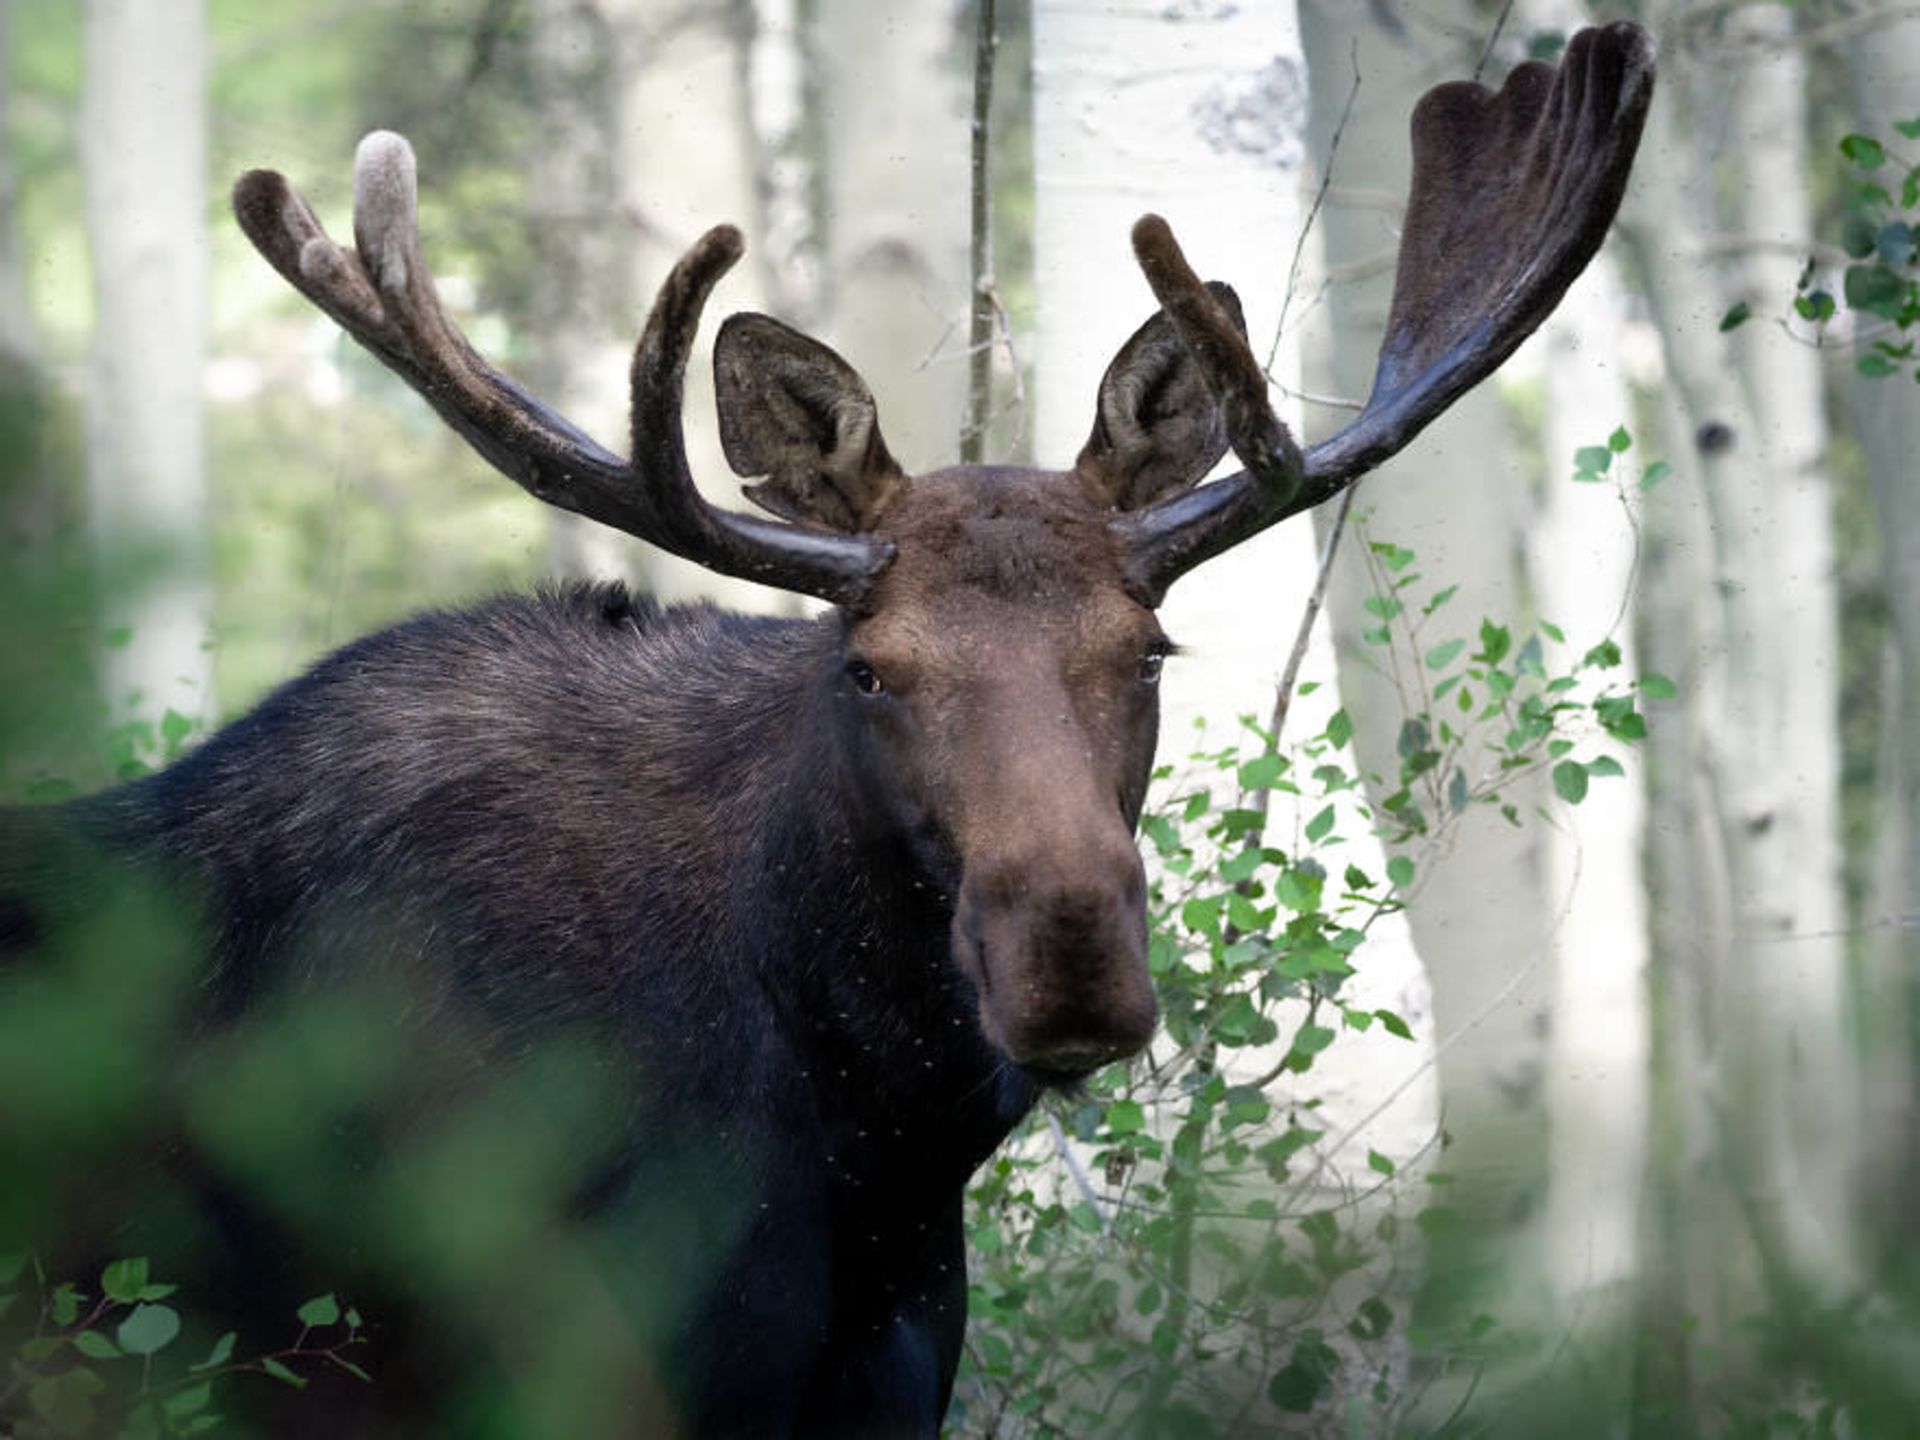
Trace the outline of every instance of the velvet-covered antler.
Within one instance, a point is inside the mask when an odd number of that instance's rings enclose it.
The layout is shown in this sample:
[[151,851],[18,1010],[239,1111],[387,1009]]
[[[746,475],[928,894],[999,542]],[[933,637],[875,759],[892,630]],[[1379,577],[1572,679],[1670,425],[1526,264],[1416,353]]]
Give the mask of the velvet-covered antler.
[[1546,318],[1598,249],[1621,199],[1650,101],[1655,68],[1652,40],[1639,26],[1624,22],[1577,33],[1558,67],[1535,61],[1517,67],[1497,94],[1469,81],[1443,84],[1425,95],[1412,116],[1413,174],[1393,299],[1371,396],[1356,422],[1301,454],[1268,406],[1264,377],[1249,348],[1188,267],[1164,222],[1150,216],[1134,228],[1135,252],[1155,293],[1206,374],[1224,413],[1235,453],[1246,470],[1113,521],[1129,548],[1132,587],[1152,604],[1184,572],[1280,520],[1321,503],[1397,452],[1461,395],[1493,371]]
[[632,368],[632,461],[619,460],[485,361],[443,314],[418,242],[415,158],[405,139],[388,131],[364,137],[356,154],[353,251],[332,243],[305,202],[278,172],[250,170],[234,186],[233,205],[240,224],[259,251],[290,283],[424,397],[485,459],[540,499],[638,536],[710,569],[843,604],[857,604],[891,558],[891,545],[873,537],[827,533],[738,514],[707,505],[695,487],[687,467],[681,418],[685,368],[706,296],[745,248],[731,225],[710,229],[679,261],[660,290],[636,350]]

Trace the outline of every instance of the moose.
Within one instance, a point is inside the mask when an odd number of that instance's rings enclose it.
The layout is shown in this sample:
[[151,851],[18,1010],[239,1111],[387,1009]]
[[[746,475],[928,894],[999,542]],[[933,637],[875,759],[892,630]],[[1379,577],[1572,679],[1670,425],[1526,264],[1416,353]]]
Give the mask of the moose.
[[[690,477],[681,425],[683,378],[704,303],[744,246],[729,225],[701,236],[661,286],[631,364],[631,459],[619,460],[483,359],[442,313],[418,240],[414,154],[396,134],[369,134],[356,155],[354,246],[336,246],[282,175],[251,170],[232,193],[239,225],[283,277],[421,395],[481,456],[543,501],[625,531],[712,570],[829,602],[816,619],[750,618],[699,605],[664,610],[613,585],[580,587],[417,618],[344,647],[162,771],[92,797],[8,814],[0,865],[0,966],[21,964],[53,922],[43,838],[56,832],[189,890],[203,941],[191,1031],[202,1041],[276,1003],[378,975],[406,993],[391,1043],[457,1030],[483,1070],[512,1070],[552,1037],[584,1038],[612,1069],[611,1143],[569,1205],[596,1217],[673,1212],[664,1230],[624,1227],[609,1283],[650,1297],[634,1407],[615,1428],[705,1436],[936,1435],[955,1381],[967,1306],[962,1187],[1041,1095],[1145,1047],[1155,1027],[1143,867],[1134,839],[1156,747],[1157,684],[1172,645],[1154,615],[1172,583],[1210,558],[1333,496],[1388,458],[1501,362],[1546,317],[1598,248],[1621,199],[1652,91],[1653,47],[1639,27],[1620,23],[1574,36],[1559,64],[1523,63],[1497,92],[1463,81],[1431,90],[1413,113],[1414,172],[1392,305],[1371,397],[1352,425],[1303,451],[1275,416],[1230,288],[1199,281],[1162,219],[1139,220],[1131,244],[1160,310],[1125,343],[1100,382],[1090,437],[1068,470],[968,465],[909,477],[888,452],[868,387],[840,356],[769,317],[736,314],[719,329],[713,358],[724,454],[768,519],[710,505]],[[328,1433],[439,1431],[409,1375],[399,1332],[367,1356],[377,1380]],[[686,1175],[673,1156],[697,1156],[698,1198],[673,1210],[661,1193]],[[284,1250],[256,1245],[259,1285]],[[1229,448],[1242,469],[1202,484]]]

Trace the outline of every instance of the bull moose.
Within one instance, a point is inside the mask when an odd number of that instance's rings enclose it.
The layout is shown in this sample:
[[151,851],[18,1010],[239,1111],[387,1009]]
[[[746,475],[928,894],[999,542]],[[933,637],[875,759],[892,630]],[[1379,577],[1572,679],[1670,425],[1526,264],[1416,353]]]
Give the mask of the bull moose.
[[[754,619],[699,605],[664,610],[615,586],[582,587],[417,618],[346,646],[160,773],[80,801],[10,813],[0,843],[0,950],[18,967],[65,903],[41,842],[54,833],[190,890],[205,927],[189,1032],[199,1042],[283,999],[380,976],[402,985],[394,1045],[457,1030],[482,1070],[512,1069],[553,1037],[584,1038],[611,1076],[603,1158],[568,1201],[573,1214],[613,1218],[612,1289],[651,1297],[633,1403],[612,1428],[716,1436],[936,1434],[954,1383],[966,1314],[962,1187],[1041,1094],[1142,1049],[1155,1029],[1143,868],[1134,840],[1156,745],[1157,683],[1171,646],[1154,612],[1180,575],[1354,483],[1491,371],[1543,320],[1597,249],[1620,201],[1652,89],[1653,53],[1644,31],[1620,24],[1577,34],[1558,65],[1524,63],[1497,93],[1467,82],[1436,87],[1413,114],[1415,164],[1393,302],[1371,398],[1350,427],[1302,451],[1275,417],[1230,289],[1198,281],[1163,220],[1142,218],[1132,244],[1160,310],[1125,343],[1100,383],[1090,437],[1068,470],[969,465],[908,477],[888,452],[868,387],[840,356],[769,317],[735,314],[718,331],[714,361],[724,453],[770,520],[710,506],[690,478],[681,429],[683,378],[704,301],[743,248],[727,225],[700,237],[664,281],[632,360],[631,460],[617,459],[482,359],[441,312],[417,237],[414,154],[396,134],[369,134],[357,152],[353,248],[336,246],[280,174],[252,170],[233,190],[238,223],[288,281],[422,395],[484,458],[535,495],[724,573],[830,602],[817,619]],[[423,1389],[390,1377],[506,1361],[467,1353],[412,1369],[400,1333],[366,1357],[377,1381],[326,1422],[332,1433],[441,1433]],[[255,1243],[240,1283],[266,1286],[287,1247]],[[343,1248],[312,1263],[344,1276],[358,1261]],[[1241,471],[1200,484],[1228,448]],[[672,1213],[655,1231],[619,1217]]]

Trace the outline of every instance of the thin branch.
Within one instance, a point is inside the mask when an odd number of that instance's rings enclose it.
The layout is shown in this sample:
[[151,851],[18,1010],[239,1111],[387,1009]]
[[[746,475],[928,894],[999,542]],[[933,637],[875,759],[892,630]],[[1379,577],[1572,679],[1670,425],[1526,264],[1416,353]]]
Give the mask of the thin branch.
[[1058,1119],[1049,1109],[1044,1115],[1058,1156],[1062,1160],[1083,1200],[1101,1219],[1103,1232],[1111,1226],[1112,1216],[1077,1157],[1073,1154],[1068,1139]]
[[995,0],[977,0],[978,8],[971,136],[971,211],[969,367],[968,403],[959,443],[961,463],[976,464],[983,459],[986,422],[992,408],[992,345],[996,307],[992,272],[990,154],[990,124],[996,54]]
[[1489,33],[1471,78],[1476,82],[1480,80],[1491,57],[1498,40],[1512,12],[1514,0],[1507,0]]
[[1334,163],[1361,84],[1356,37],[1350,49],[1352,79],[1340,117],[1329,140],[1320,182],[1296,241],[1286,283],[1281,310],[1265,366],[1269,376],[1275,366],[1279,349],[1298,282],[1306,244],[1329,192],[1334,169]]

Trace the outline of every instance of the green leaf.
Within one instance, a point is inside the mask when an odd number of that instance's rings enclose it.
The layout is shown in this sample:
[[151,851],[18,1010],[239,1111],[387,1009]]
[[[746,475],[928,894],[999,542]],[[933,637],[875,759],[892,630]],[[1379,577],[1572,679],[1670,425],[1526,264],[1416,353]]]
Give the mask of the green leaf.
[[1425,660],[1429,668],[1437,671],[1444,669],[1456,659],[1465,647],[1465,639],[1455,638],[1434,647],[1427,652]]
[[1624,775],[1625,771],[1618,761],[1609,756],[1601,756],[1586,763],[1588,778],[1619,777]]
[[1352,737],[1353,729],[1351,720],[1343,707],[1333,713],[1326,726],[1326,736],[1329,743],[1335,748],[1344,748]]
[[1890,320],[1898,320],[1898,308],[1906,293],[1906,281],[1882,264],[1851,264],[1844,273],[1843,290],[1846,302],[1853,309],[1872,311]]
[[1907,265],[1913,261],[1916,249],[1914,232],[1906,222],[1895,220],[1882,227],[1876,237],[1876,249],[1882,262],[1895,268]]
[[1610,435],[1608,439],[1608,445],[1611,450],[1617,453],[1623,453],[1632,447],[1632,438],[1630,432],[1623,426],[1618,426]]
[[118,1357],[123,1353],[108,1337],[93,1330],[85,1330],[73,1337],[74,1346],[81,1354],[93,1359],[109,1359]]
[[1602,641],[1591,648],[1583,658],[1582,665],[1586,667],[1603,668],[1611,668],[1620,664],[1622,660],[1622,652],[1618,644],[1609,638]]
[[1310,843],[1319,843],[1332,829],[1336,818],[1334,805],[1329,804],[1311,819],[1305,828],[1305,838]]
[[1336,1032],[1331,1028],[1310,1024],[1303,1024],[1295,1035],[1291,1047],[1294,1052],[1310,1055],[1319,1053],[1327,1048],[1336,1039]]
[[1355,1318],[1347,1327],[1357,1337],[1366,1341],[1378,1341],[1391,1331],[1395,1316],[1391,1307],[1378,1296],[1370,1296],[1360,1304]]
[[1276,752],[1253,757],[1238,767],[1238,782],[1241,789],[1247,791],[1272,788],[1281,778],[1287,767],[1287,760]]
[[1296,1414],[1310,1414],[1330,1387],[1332,1378],[1340,1365],[1338,1354],[1325,1344],[1318,1330],[1308,1328],[1294,1348],[1289,1364],[1270,1378],[1267,1395],[1280,1410]]
[[1415,864],[1409,857],[1402,855],[1393,855],[1387,862],[1388,879],[1398,888],[1405,889],[1411,885],[1415,874]]
[[207,1358],[198,1364],[189,1367],[191,1371],[197,1372],[215,1368],[226,1364],[233,1354],[237,1337],[235,1332],[230,1331],[221,1335],[216,1341]]
[[1392,1160],[1377,1150],[1369,1149],[1367,1153],[1367,1161],[1370,1168],[1385,1176],[1394,1176],[1397,1168]]
[[1363,608],[1366,612],[1383,621],[1392,620],[1402,613],[1403,606],[1397,598],[1372,593],[1363,600]]
[[1595,476],[1604,475],[1609,469],[1614,453],[1606,446],[1584,446],[1577,449],[1574,456],[1576,472]]
[[136,1306],[116,1330],[116,1339],[123,1350],[135,1355],[150,1355],[162,1349],[178,1335],[180,1328],[180,1317],[171,1307],[159,1304],[142,1303]]
[[1840,237],[1842,247],[1851,259],[1863,260],[1875,253],[1878,228],[1873,218],[1862,212],[1855,210],[1850,212],[1842,219]]
[[109,1265],[102,1271],[101,1282],[103,1293],[109,1298],[126,1303],[138,1301],[149,1280],[149,1260],[144,1257],[117,1260]]
[[1640,487],[1642,491],[1650,490],[1670,473],[1671,467],[1668,461],[1660,460],[1648,465],[1641,478]]
[[1114,1102],[1107,1107],[1106,1122],[1108,1130],[1115,1135],[1125,1135],[1139,1133],[1145,1129],[1145,1114],[1143,1106],[1137,1101],[1123,1099]]
[[195,720],[170,707],[163,715],[160,725],[160,734],[164,749],[169,755],[176,754],[195,730]]
[[338,1366],[357,1378],[367,1383],[372,1383],[373,1377],[363,1368],[353,1362],[342,1357],[337,1354],[333,1354],[328,1357]]
[[1474,658],[1481,663],[1488,665],[1498,665],[1511,649],[1511,633],[1507,628],[1495,625],[1491,620],[1483,619],[1479,634],[1482,649]]
[[1406,1021],[1395,1012],[1387,1009],[1376,1009],[1374,1013],[1384,1029],[1389,1033],[1401,1039],[1411,1041],[1414,1037]]
[[1869,353],[1858,357],[1856,361],[1856,371],[1864,377],[1872,379],[1882,379],[1897,373],[1897,367],[1878,354]]
[[1593,702],[1593,710],[1602,727],[1615,738],[1624,741],[1633,742],[1646,738],[1645,720],[1636,709],[1633,695],[1603,695]]
[[63,1283],[54,1290],[50,1300],[49,1311],[50,1317],[56,1325],[64,1327],[75,1323],[78,1319],[81,1296],[71,1283]]
[[1907,139],[1920,139],[1920,117],[1910,120],[1895,121],[1892,128]]
[[263,1357],[258,1363],[265,1373],[296,1388],[304,1388],[308,1383],[307,1379],[296,1374],[281,1362],[271,1357]]
[[1734,330],[1751,318],[1751,307],[1748,301],[1741,300],[1727,310],[1719,322],[1719,330],[1724,333]]
[[1831,319],[1836,312],[1836,302],[1831,294],[1823,290],[1816,290],[1807,295],[1796,297],[1793,303],[1796,312],[1800,317],[1813,323],[1823,323]]
[[206,1381],[182,1390],[162,1401],[162,1408],[169,1417],[177,1420],[186,1418],[204,1409],[211,1399],[211,1384]]
[[332,1292],[312,1299],[299,1306],[295,1316],[303,1326],[312,1327],[332,1325],[339,1320],[341,1311],[338,1303]]
[[1853,133],[1844,137],[1839,143],[1842,153],[1859,168],[1869,170],[1877,168],[1885,161],[1885,151],[1880,141],[1864,134]]
[[20,1275],[24,1269],[30,1253],[25,1249],[0,1254],[0,1286],[11,1285]]
[[1219,895],[1192,898],[1183,903],[1180,914],[1182,925],[1194,934],[1213,935],[1219,930],[1221,912],[1225,903],[1224,897]]
[[1588,775],[1585,766],[1576,761],[1566,760],[1553,766],[1552,777],[1555,790],[1568,804],[1579,804],[1584,798],[1588,789]]
[[1660,673],[1648,671],[1642,674],[1638,683],[1643,694],[1649,699],[1662,700],[1670,700],[1677,697],[1678,687],[1672,680]]

